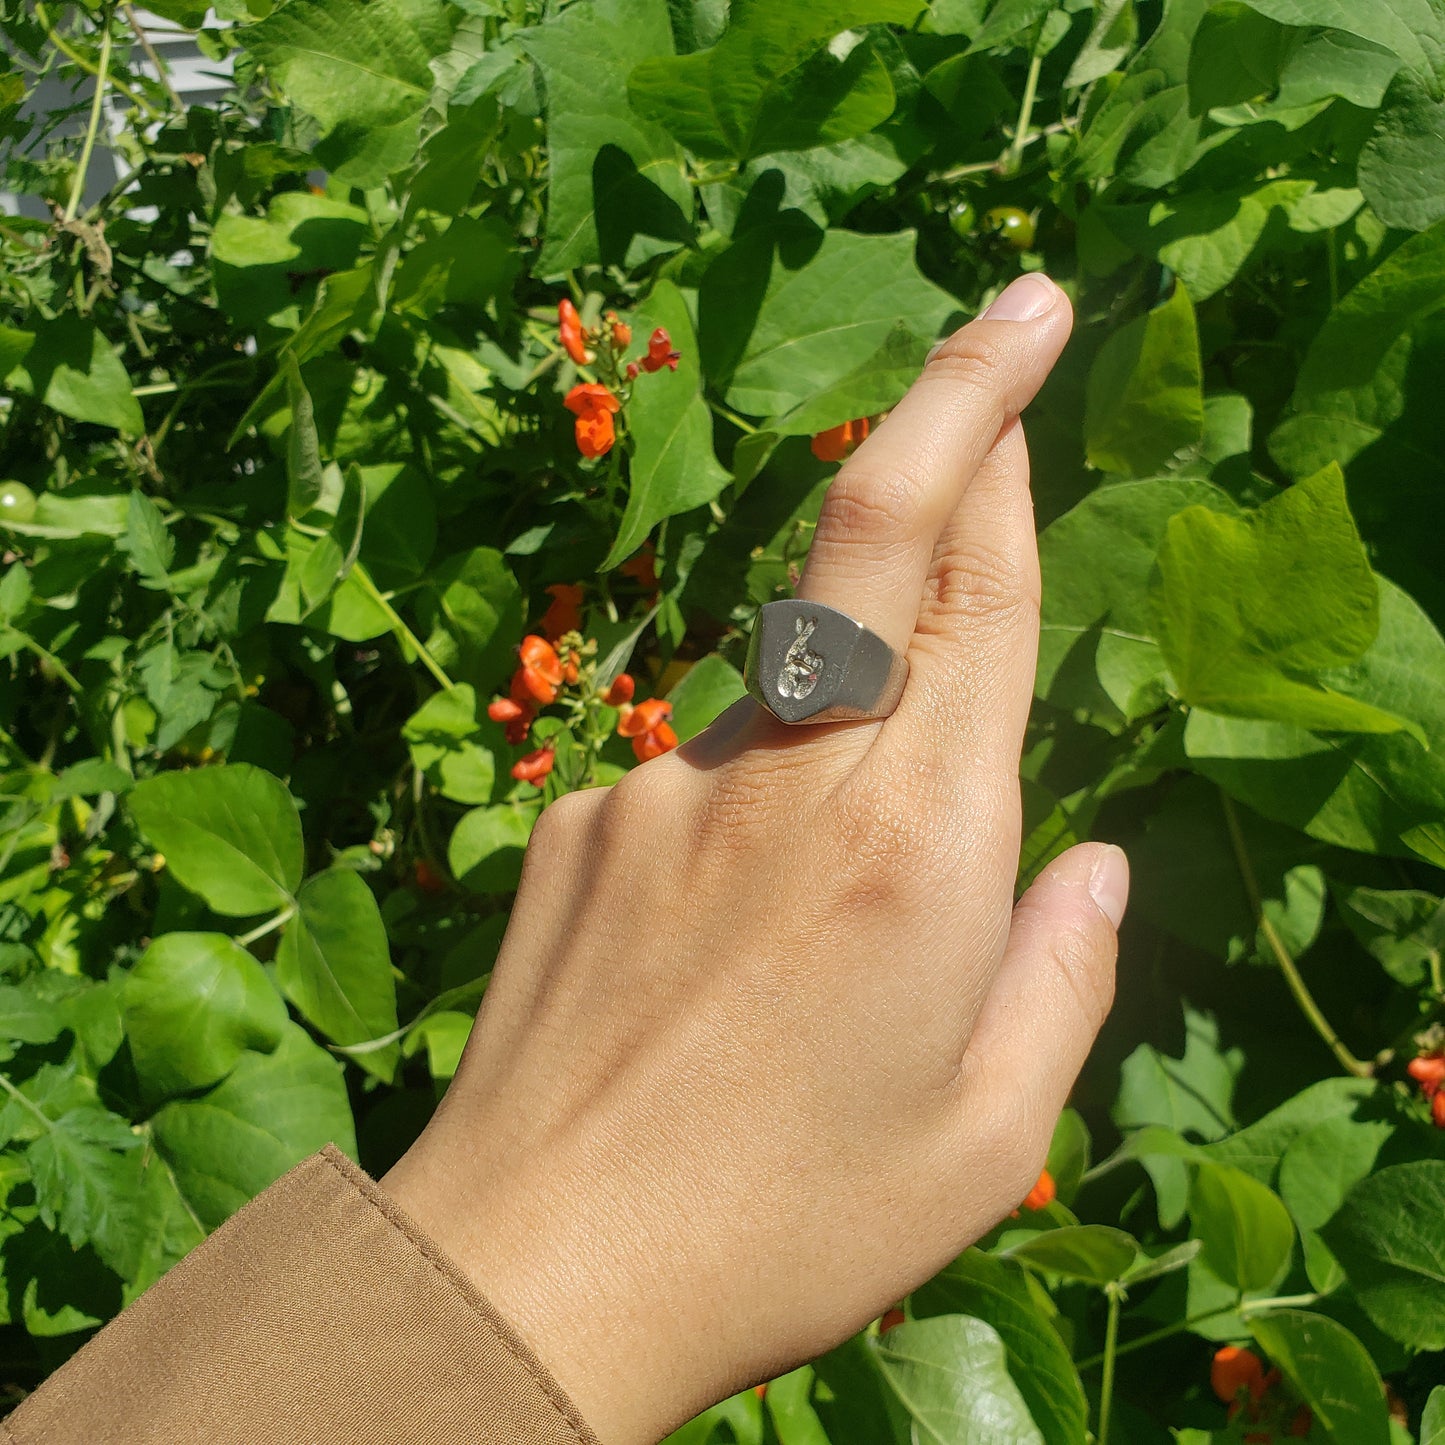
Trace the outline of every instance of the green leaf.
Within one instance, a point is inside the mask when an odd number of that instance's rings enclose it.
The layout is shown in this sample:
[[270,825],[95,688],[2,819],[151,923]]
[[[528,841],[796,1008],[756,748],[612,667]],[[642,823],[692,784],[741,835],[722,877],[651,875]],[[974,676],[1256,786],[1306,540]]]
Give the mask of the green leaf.
[[1005,1348],[997,1333],[983,1321],[959,1316],[946,1316],[903,1324],[889,1331],[876,1345],[876,1355],[885,1378],[911,1422],[914,1445],[992,1445],[1005,1440],[1011,1445],[1046,1445],[1008,1371]]
[[288,512],[294,517],[304,516],[319,501],[323,490],[323,472],[313,403],[294,354],[287,352],[282,363],[291,415],[286,444],[286,468],[288,483]]
[[1102,1287],[1123,1278],[1135,1264],[1139,1253],[1139,1243],[1124,1231],[1103,1225],[1085,1224],[1047,1230],[1027,1238],[1007,1251],[1007,1256],[1033,1268]]
[[1445,900],[1419,889],[1386,890],[1361,886],[1336,889],[1335,894],[1341,917],[1355,937],[1396,982],[1407,988],[1417,988],[1430,977],[1431,966],[1445,956]]
[[127,529],[124,545],[136,569],[148,583],[164,586],[174,554],[174,541],[158,508],[142,492],[134,491],[129,495]]
[[[312,299],[323,299],[342,277],[332,277],[332,272],[348,276],[370,231],[367,213],[356,206],[306,191],[287,191],[271,200],[265,219],[228,213],[217,218],[210,250],[218,304],[239,326],[293,329],[299,327]],[[303,362],[309,353],[297,349],[296,359]]]
[[1198,447],[1203,437],[1204,415],[1200,353],[1193,307],[1184,286],[1177,284],[1169,301],[1113,332],[1101,347],[1089,373],[1084,424],[1086,453],[1091,466],[1121,475],[1141,477],[1164,469],[1183,452]]
[[[336,1044],[357,1044],[394,1032],[397,1027],[396,991],[385,927],[372,892],[356,871],[336,866],[308,879],[297,892],[297,915],[287,924],[275,957],[277,982],[303,1016]],[[393,1077],[400,1047],[394,1044],[355,1056],[362,1067],[388,1083]]]
[[279,1044],[288,1019],[286,1007],[259,964],[230,938],[219,934],[176,932],[155,939],[125,980],[124,1023],[133,1062],[143,1082],[158,1095],[171,1096],[212,1085],[227,1075],[247,1050],[269,1052]]
[[1246,1128],[1206,1146],[1206,1152],[1211,1159],[1240,1168],[1262,1183],[1272,1184],[1285,1152],[1314,1126],[1338,1118],[1361,1122],[1367,1118],[1379,1087],[1369,1080],[1338,1077],[1315,1082]]
[[[878,350],[852,372],[836,378],[786,414],[771,418],[764,424],[769,432],[783,436],[812,435],[855,418],[883,413],[895,405],[918,377],[925,362],[930,343],[901,324],[894,327]],[[740,441],[739,448],[756,438],[755,434]]]
[[1414,1349],[1433,1350],[1445,1349],[1445,1161],[1427,1160],[1388,1167],[1359,1182],[1349,1193],[1342,1208],[1320,1233],[1344,1270],[1362,1309],[1384,1333]]
[[1200,1163],[1191,1190],[1189,1206],[1193,1233],[1203,1241],[1203,1259],[1220,1278],[1245,1293],[1272,1288],[1288,1268],[1296,1231],[1286,1206],[1274,1192],[1243,1171],[1228,1165]]
[[523,856],[536,815],[536,809],[507,805],[475,809],[464,815],[455,828],[448,846],[448,863],[453,874],[462,885],[479,893],[502,893],[514,891],[520,880]]
[[681,356],[676,372],[665,368],[651,375],[644,373],[636,380],[626,416],[633,445],[626,510],[602,570],[610,570],[635,552],[655,525],[666,518],[713,500],[731,479],[714,454],[712,415],[702,395],[701,371],[691,319],[681,292],[669,281],[661,280],[638,311],[633,324],[640,339],[651,335],[656,327],[666,328]]
[[812,247],[812,227],[755,230],[736,242],[708,269],[701,288],[699,341],[708,376],[725,379],[728,404],[752,416],[783,415],[809,402],[816,393],[853,375],[902,329],[931,343],[955,308],[950,297],[920,274],[915,261],[913,232],[868,236],[833,230]]
[[805,149],[862,134],[886,119],[893,109],[894,91],[886,69],[866,42],[856,45],[840,58],[819,48],[830,38],[858,26],[888,22],[908,24],[922,7],[918,0],[832,0],[824,7],[807,0],[733,0],[727,29],[715,46],[695,54],[644,61],[631,74],[628,91],[632,106],[699,156],[740,161],[769,152]]
[[263,64],[290,102],[316,119],[324,133],[316,149],[317,160],[340,180],[353,186],[373,187],[414,158],[420,121],[433,91],[432,61],[448,49],[453,21],[441,0],[370,0],[361,8],[342,0],[288,0],[260,22],[235,32],[241,45]]
[[329,1057],[299,1026],[289,1025],[278,1047],[269,1054],[247,1052],[224,1080],[204,1095],[171,1101],[154,1114],[150,1124],[157,1147],[170,1166],[182,1196],[206,1229],[213,1229],[297,1163],[331,1142],[354,1159],[356,1151],[354,1127],[340,1063]]
[[1445,715],[1445,642],[1421,608],[1392,584],[1380,578],[1380,629],[1375,642],[1357,664],[1334,675],[1338,685],[1352,696],[1391,713],[1411,717],[1434,743],[1427,752],[1409,733],[1325,738],[1292,725],[1221,717],[1202,711],[1192,712],[1185,731],[1185,747],[1193,767],[1253,809],[1319,839],[1368,852],[1412,856],[1412,845],[1404,839],[1413,828],[1445,817]]
[[1084,1445],[1087,1433],[1088,1408],[1077,1370],[1057,1330],[1035,1301],[1022,1269],[972,1248],[910,1297],[914,1316],[963,1315],[985,1321],[999,1336],[1005,1348],[1009,1373],[1023,1397],[1033,1419],[1050,1445]]
[[4,381],[25,357],[34,345],[35,337],[34,333],[0,324],[0,381]]
[[50,408],[72,418],[137,436],[145,432],[144,418],[116,349],[93,323],[64,312],[53,320],[40,322],[34,340],[8,378],[8,385],[19,393],[34,396]]
[[[1162,1125],[1177,1136],[1189,1135],[1204,1141],[1219,1139],[1234,1127],[1233,1098],[1236,1081],[1245,1064],[1242,1050],[1221,1048],[1218,1025],[1213,1018],[1184,1004],[1185,1040],[1182,1058],[1172,1058],[1148,1043],[1140,1044],[1122,1065],[1118,1094],[1110,1115],[1122,1132]],[[1183,1216],[1188,1190],[1188,1173],[1183,1158],[1172,1154],[1146,1156],[1143,1163],[1155,1185],[1160,1221],[1165,1228],[1173,1228]]]
[[627,98],[627,77],[650,56],[672,56],[673,42],[665,0],[593,0],[589,4],[571,6],[550,22],[519,32],[518,41],[541,69],[545,82],[547,111],[548,201],[544,244],[535,269],[549,275],[599,260],[633,266],[691,239],[692,194],[684,173],[681,153],[667,132],[632,109]]
[[166,859],[166,866],[183,886],[200,895],[214,911],[229,916],[249,916],[288,906],[302,874],[303,846],[300,819],[288,790],[276,777],[252,765],[240,764],[159,775],[137,784],[126,799],[137,824]]
[[402,736],[409,745],[413,762],[444,796],[465,804],[481,804],[490,800],[495,780],[495,761],[492,753],[480,740],[482,733],[475,690],[461,683],[450,690],[433,694],[403,726]]
[[1439,1386],[1432,1390],[1427,1402],[1422,1419],[1419,1445],[1445,1445],[1445,1386]]
[[1196,707],[1228,715],[1282,720],[1315,729],[1363,732],[1412,731],[1425,740],[1413,723],[1316,682],[1319,673],[1356,661],[1379,632],[1378,588],[1348,510],[1340,469],[1332,467],[1274,497],[1240,519],[1195,506],[1170,519],[1158,556],[1158,636],[1181,697]]
[[746,694],[742,675],[720,655],[711,654],[695,664],[666,695],[674,709],[672,724],[681,742],[685,742],[704,730],[730,705]]
[[[1040,560],[1044,581],[1036,692],[1058,706],[1109,716],[1114,709],[1125,718],[1141,717],[1157,709],[1164,699],[1167,674],[1155,635],[1155,616],[1148,586],[1170,516],[1193,505],[1231,514],[1238,510],[1225,493],[1203,480],[1178,476],[1098,487],[1071,511],[1049,525],[1040,536]],[[1097,564],[1104,554],[1111,560],[1107,569]]]
[[1386,225],[1412,231],[1423,231],[1445,218],[1445,150],[1438,141],[1445,121],[1445,99],[1440,95],[1438,78],[1407,73],[1396,76],[1385,97],[1374,130],[1358,156],[1358,182],[1372,208]]
[[1367,1350],[1351,1332],[1333,1319],[1299,1310],[1281,1310],[1251,1317],[1249,1325],[1256,1341],[1299,1394],[1314,1416],[1310,1434],[1334,1445],[1389,1445],[1391,1435],[1384,1386]]
[[1377,44],[1336,30],[1296,33],[1296,46],[1283,68],[1276,100],[1281,107],[1306,107],[1338,96],[1363,109],[1377,109],[1402,62],[1397,55]]
[[1188,81],[1191,109],[1197,113],[1260,99],[1276,89],[1282,66],[1295,40],[1288,30],[1236,0],[1223,0],[1206,13],[1198,26],[1189,56]]
[[478,308],[507,294],[521,266],[513,230],[501,216],[479,217],[457,216],[440,235],[429,237],[407,254],[396,272],[393,300],[397,308],[430,317],[445,304]]

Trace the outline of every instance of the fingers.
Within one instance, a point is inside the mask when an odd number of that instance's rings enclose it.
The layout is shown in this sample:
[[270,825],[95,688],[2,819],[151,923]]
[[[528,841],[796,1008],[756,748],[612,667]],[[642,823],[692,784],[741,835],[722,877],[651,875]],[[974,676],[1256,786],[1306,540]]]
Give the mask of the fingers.
[[1004,1209],[1023,1196],[1036,1175],[1053,1127],[1112,1002],[1118,926],[1127,902],[1129,875],[1125,853],[1111,845],[1083,844],[1066,851],[1040,874],[1016,907],[1004,958],[972,1033],[964,1060],[967,1083],[961,1098],[962,1159],[977,1153],[1005,1160]]
[[1022,423],[1014,418],[986,456],[936,545],[910,652],[910,679],[897,712],[885,722],[881,755],[907,761],[910,767],[927,758],[940,772],[1015,776],[1032,697],[1037,658],[1040,581],[1027,452]]
[[929,361],[919,379],[887,419],[844,466],[826,497],[799,591],[802,597],[841,608],[902,650],[910,643],[935,545],[975,473],[1003,429],[1034,396],[1064,346],[1071,324],[1071,310],[1060,288],[1041,275],[1027,275],[1014,282],[982,316],[949,338]]

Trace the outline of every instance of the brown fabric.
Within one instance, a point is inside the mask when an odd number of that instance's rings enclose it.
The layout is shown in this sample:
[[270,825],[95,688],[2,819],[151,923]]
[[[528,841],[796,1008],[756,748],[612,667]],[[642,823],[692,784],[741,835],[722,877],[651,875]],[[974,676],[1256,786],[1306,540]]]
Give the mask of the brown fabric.
[[595,1437],[530,1348],[376,1184],[332,1147],[300,1164],[230,1220],[83,1348],[0,1426],[11,1445],[105,1445],[294,1442],[298,1445],[362,1442],[401,1445],[599,1445]]

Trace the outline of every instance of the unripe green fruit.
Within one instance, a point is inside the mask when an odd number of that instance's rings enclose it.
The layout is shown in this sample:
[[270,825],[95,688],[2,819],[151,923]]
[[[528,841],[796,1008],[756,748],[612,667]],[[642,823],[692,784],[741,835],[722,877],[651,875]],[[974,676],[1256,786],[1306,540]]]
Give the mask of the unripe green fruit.
[[1027,250],[1033,245],[1035,234],[1034,222],[1027,212],[1015,206],[998,206],[990,209],[984,216],[984,224],[986,229],[997,236],[1014,249],[1020,251]]
[[32,491],[25,485],[16,481],[7,481],[0,484],[0,527],[9,524],[24,524],[30,522],[35,512],[36,500]]
[[971,235],[975,229],[977,218],[974,205],[968,199],[960,199],[951,204],[948,211],[949,223],[955,234],[961,238]]

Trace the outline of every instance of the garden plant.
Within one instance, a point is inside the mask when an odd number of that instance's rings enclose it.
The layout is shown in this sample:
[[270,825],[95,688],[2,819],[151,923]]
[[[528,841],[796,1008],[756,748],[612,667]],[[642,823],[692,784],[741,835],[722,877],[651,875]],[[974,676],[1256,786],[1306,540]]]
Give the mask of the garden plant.
[[[673,1437],[686,1445],[1176,1445],[1297,1439],[1340,1445],[1444,1442],[1445,1294],[1445,123],[1445,5],[1432,0],[360,0],[149,0],[234,78],[224,101],[186,106],[128,2],[0,3],[0,185],[31,203],[0,222],[0,1270],[5,1389],[16,1399],[252,1196],[329,1140],[380,1175],[416,1137],[454,1073],[506,922],[530,827],[562,792],[609,783],[697,733],[736,696],[753,612],[795,585],[830,477],[917,374],[931,345],[1023,271],[1046,269],[1075,299],[1076,336],[1028,421],[1043,568],[1042,647],[1023,777],[1021,884],[1075,839],[1122,843],[1135,870],[1114,1012],[1055,1135],[1046,1175],[1016,1214],[863,1334],[813,1364],[716,1406]],[[71,99],[37,115],[41,82]]]

